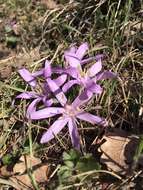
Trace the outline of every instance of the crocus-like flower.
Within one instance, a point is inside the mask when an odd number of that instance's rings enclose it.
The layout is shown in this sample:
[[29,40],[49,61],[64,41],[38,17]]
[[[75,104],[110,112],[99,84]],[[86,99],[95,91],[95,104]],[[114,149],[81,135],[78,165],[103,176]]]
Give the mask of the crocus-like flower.
[[45,74],[46,80],[48,85],[50,89],[55,95],[61,105],[61,107],[49,107],[36,111],[36,100],[32,102],[29,109],[28,110],[28,115],[27,113],[28,118],[32,120],[36,120],[48,118],[52,117],[56,115],[59,115],[59,117],[44,134],[41,139],[41,143],[46,143],[50,141],[52,139],[67,125],[73,146],[77,149],[80,149],[80,143],[79,136],[77,128],[77,120],[79,119],[94,124],[106,125],[107,124],[105,120],[99,117],[84,111],[81,107],[86,101],[87,103],[89,95],[83,94],[78,96],[72,103],[73,104],[68,104],[66,96],[64,94],[58,86],[51,78],[46,76],[46,72]]
[[[38,71],[34,72],[35,73],[30,73],[27,69],[23,68],[22,69],[18,69],[20,70],[18,71],[20,75],[24,80],[25,81],[32,87],[36,87],[37,83],[36,78],[44,75],[45,69],[47,68],[43,68]],[[53,73],[63,74],[63,72],[62,67],[54,67],[56,68],[51,68],[50,75]],[[51,62],[47,60],[44,62],[47,63],[51,64]],[[56,81],[58,84],[58,79]],[[59,82],[61,81],[59,77],[59,81],[60,80]]]
[[[48,99],[48,97],[51,91],[50,90],[45,82],[41,93],[37,93],[34,91],[27,91],[22,93],[17,96],[16,95],[16,99],[36,99],[36,103],[37,102],[43,101],[44,105],[47,106],[51,106],[53,104],[53,100],[52,98]],[[19,72],[23,79],[29,84],[33,87],[36,87],[36,77],[41,76],[44,72],[48,74],[46,75],[49,77],[51,77],[52,73],[50,65],[50,62],[48,61],[46,61],[45,64],[46,65],[49,65],[48,68],[45,66],[45,68],[32,74],[26,69],[20,69]],[[55,79],[54,80],[54,81],[59,87],[63,85],[65,82],[67,78],[67,75],[65,74],[63,74],[61,75]]]
[[[65,52],[65,58],[68,63],[70,66],[69,70],[68,71],[67,73],[74,79],[69,81],[63,86],[62,90],[65,92],[69,90],[73,85],[77,84],[81,86],[84,90],[89,91],[93,93],[100,94],[102,93],[102,87],[98,84],[96,83],[100,80],[111,78],[115,78],[116,76],[117,75],[110,71],[107,71],[101,72],[102,68],[102,59],[103,55],[98,55],[93,59],[96,59],[96,63],[92,65],[89,69],[86,70],[82,69],[82,66],[81,61],[83,58],[85,54],[85,53],[88,49],[88,47],[86,43],[84,44],[83,44],[77,49],[74,48],[76,47],[73,47],[68,51]],[[73,72],[70,72],[70,69],[71,67],[71,71]]]
[[89,50],[88,44],[87,43],[83,43],[77,48],[76,46],[72,46],[72,47],[65,51],[64,56],[67,63],[70,64],[71,67],[77,67],[77,64],[80,62],[81,65],[94,61],[96,58],[96,56],[91,57],[87,58],[84,58],[85,55],[87,50]]

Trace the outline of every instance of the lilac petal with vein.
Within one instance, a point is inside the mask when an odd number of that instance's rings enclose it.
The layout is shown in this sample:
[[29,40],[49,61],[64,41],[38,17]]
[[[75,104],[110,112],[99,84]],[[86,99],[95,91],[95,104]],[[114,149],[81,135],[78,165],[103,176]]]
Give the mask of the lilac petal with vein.
[[84,43],[80,45],[76,52],[76,55],[80,60],[83,59],[84,56],[86,52],[89,48],[87,43]]
[[92,85],[87,88],[87,89],[96,94],[100,94],[104,91],[103,90],[100,85],[99,85],[95,83],[92,84]]
[[90,100],[93,94],[92,92],[88,90],[85,90],[73,101],[72,106],[74,107],[78,107],[84,104],[89,101],[89,98]]
[[100,72],[102,68],[102,64],[101,59],[98,61],[90,67],[88,71],[88,75],[89,77],[93,77],[98,73]]
[[81,66],[80,63],[80,59],[78,59],[78,57],[74,54],[66,52],[65,52],[64,56],[65,54],[65,58],[68,63],[71,67],[80,67]]
[[35,120],[43,119],[55,116],[55,115],[62,114],[64,112],[64,108],[54,107],[49,107],[47,108],[46,108],[36,111],[30,113],[30,119]]
[[58,100],[63,107],[66,103],[67,101],[67,100],[66,96],[64,94],[54,81],[49,78],[46,79],[48,85],[50,89],[54,94],[55,96]]
[[99,80],[112,79],[117,77],[117,74],[114,73],[110,71],[103,71],[105,72],[98,73],[96,76],[96,80],[98,81]]
[[78,71],[77,68],[69,67],[65,69],[63,69],[63,73],[64,72],[68,74],[73,78],[78,79],[76,78],[80,77],[79,69]]
[[59,118],[59,119],[55,121],[52,125],[42,137],[40,142],[42,143],[46,143],[53,139],[55,136],[56,135],[64,128],[68,121],[68,119]]
[[30,91],[32,92],[24,92],[16,96],[16,100],[17,98],[24,99],[28,99],[37,98],[40,96],[38,95],[34,92]]
[[42,99],[43,102],[46,107],[50,107],[54,102],[52,98],[51,99],[47,99],[47,97],[45,95]]
[[92,114],[86,112],[82,112],[82,113],[77,114],[77,118],[78,118],[87,122],[94,124],[103,125],[103,126],[107,125],[107,122],[105,121],[106,120],[98,116],[96,116]]
[[37,105],[41,100],[41,98],[38,98],[33,101],[32,102],[28,107],[27,110],[26,117],[29,119],[31,119],[31,114],[36,111],[36,107]]
[[52,71],[51,66],[51,62],[47,60],[45,62],[44,75],[45,78],[50,77],[51,77]]
[[66,74],[62,74],[62,75],[55,79],[54,80],[54,81],[57,85],[58,86],[60,87],[61,86],[66,82],[67,76]]
[[18,71],[22,78],[27,82],[33,87],[37,86],[36,85],[36,82],[35,77],[33,77],[31,73],[26,69],[21,69]]
[[44,69],[42,69],[33,73],[32,74],[33,77],[38,77],[42,75],[43,75],[44,71]]
[[73,146],[77,149],[80,150],[80,140],[77,127],[75,120],[70,118],[68,122],[69,133],[70,135]]

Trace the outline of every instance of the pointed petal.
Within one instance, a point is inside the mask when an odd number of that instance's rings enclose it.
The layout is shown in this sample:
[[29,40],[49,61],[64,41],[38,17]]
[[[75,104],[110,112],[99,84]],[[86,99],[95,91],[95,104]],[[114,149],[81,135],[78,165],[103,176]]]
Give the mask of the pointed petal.
[[78,69],[77,68],[69,67],[63,71],[68,74],[73,78],[78,79],[80,77],[80,73]]
[[77,149],[80,150],[80,140],[78,132],[76,123],[73,119],[69,119],[68,124],[69,132],[73,146]]
[[50,107],[54,102],[52,98],[51,99],[47,99],[47,96],[44,96],[42,99],[43,102],[46,107]]
[[67,100],[67,99],[63,92],[57,85],[54,81],[49,78],[46,79],[48,85],[50,89],[54,94],[62,106],[64,106],[66,104]]
[[76,55],[71,53],[65,52],[65,54],[64,55],[67,62],[70,66],[75,68],[80,67],[81,67],[80,63],[80,59],[77,57],[76,56]]
[[78,84],[80,83],[76,80],[71,80],[67,82],[67,84],[66,82],[62,88],[63,92],[67,92],[73,85]]
[[87,43],[83,43],[83,44],[79,46],[78,50],[76,52],[76,56],[79,57],[77,58],[81,60],[84,56],[86,52],[89,48]]
[[52,73],[51,68],[51,62],[47,60],[45,62],[44,75],[45,79],[46,78],[50,77]]
[[92,114],[85,112],[83,112],[76,115],[77,118],[85,121],[90,123],[95,124],[106,126],[107,125],[107,121],[104,119],[98,116],[96,116]]
[[75,46],[71,46],[73,47],[70,47],[69,51],[68,49],[69,53],[76,53],[77,49],[77,47]]
[[75,54],[77,50],[77,47],[76,46],[72,44],[72,46],[67,50],[64,52],[71,53]]
[[43,89],[42,87],[43,93],[43,94],[47,95],[51,92],[47,83],[48,82],[44,82],[42,85]]
[[33,77],[38,77],[42,75],[43,75],[44,71],[44,69],[42,69],[33,73],[32,74]]
[[91,98],[93,94],[92,92],[88,90],[85,90],[73,101],[72,106],[77,107],[78,107],[84,104],[89,101],[90,97]]
[[103,59],[105,57],[104,54],[98,54],[95,56],[96,60],[97,61]]
[[67,50],[64,52],[64,57],[67,63],[69,63],[69,57],[66,55],[72,55],[76,57],[76,50],[77,50],[76,46],[73,46],[71,47]]
[[92,84],[92,85],[88,87],[88,91],[89,90],[94,93],[97,94],[101,94],[103,90],[100,85],[99,85],[95,83]]
[[26,69],[21,69],[18,71],[22,78],[32,86],[35,87],[36,85],[36,80],[35,79],[30,72]]
[[68,75],[64,74],[58,77],[59,78],[54,79],[54,81],[57,85],[58,86],[60,87],[61,86],[64,84],[67,78],[67,76]]
[[41,98],[36,98],[38,99],[33,100],[30,104],[27,109],[26,117],[29,119],[31,119],[31,117],[32,113],[36,111],[36,107],[37,105],[41,100]]
[[38,98],[39,96],[39,95],[31,91],[32,92],[24,92],[20,94],[17,96],[16,95],[16,100],[18,98],[23,99],[27,99]]
[[96,80],[103,80],[108,79],[112,79],[117,77],[117,74],[114,73],[110,71],[105,71],[103,72],[102,72],[96,75]]
[[53,139],[55,136],[56,135],[63,129],[66,124],[67,124],[68,120],[66,119],[59,118],[59,119],[52,124],[52,125],[42,137],[40,142],[42,143],[46,143]]
[[92,62],[96,60],[96,57],[91,57],[81,60],[81,65],[82,65]]
[[88,76],[90,77],[94,77],[96,74],[100,72],[102,68],[102,64],[101,59],[99,60],[94,64],[91,66],[87,72],[88,72]]
[[55,107],[47,107],[49,108],[40,109],[42,110],[35,111],[30,114],[30,119],[35,120],[43,119],[55,116],[56,115],[61,114],[65,111],[64,110],[63,108]]

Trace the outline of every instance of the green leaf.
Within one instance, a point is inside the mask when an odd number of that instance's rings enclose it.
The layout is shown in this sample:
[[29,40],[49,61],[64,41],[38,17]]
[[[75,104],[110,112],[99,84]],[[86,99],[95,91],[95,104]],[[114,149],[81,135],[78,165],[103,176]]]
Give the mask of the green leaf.
[[8,33],[9,33],[13,30],[10,26],[6,25],[5,28],[5,32]]
[[63,160],[75,160],[79,159],[80,155],[80,154],[77,150],[73,149],[71,149],[68,153],[66,152],[63,153]]
[[100,168],[100,164],[98,163],[97,162],[91,154],[88,154],[86,155],[82,157],[81,157],[76,166],[76,169],[80,172],[85,172],[93,170],[96,170],[94,169],[99,170]]
[[58,172],[58,176],[61,183],[66,179],[72,175],[72,171],[66,166],[61,166]]
[[77,151],[73,149],[71,149],[68,153],[66,152],[63,153],[63,158],[64,164],[68,166],[69,168],[73,168],[76,164],[80,157],[80,153]]
[[69,153],[71,157],[71,159],[75,161],[78,160],[79,160],[80,156],[80,152],[74,149],[71,149]]
[[4,165],[9,165],[13,163],[13,156],[11,154],[7,154],[3,156],[2,161]]
[[71,155],[66,152],[63,152],[63,160],[71,160]]
[[73,161],[67,161],[69,160],[65,161],[64,162],[67,167],[72,168],[74,167],[74,165]]
[[10,44],[16,44],[19,40],[20,39],[14,36],[8,36],[10,37],[6,37],[6,42]]

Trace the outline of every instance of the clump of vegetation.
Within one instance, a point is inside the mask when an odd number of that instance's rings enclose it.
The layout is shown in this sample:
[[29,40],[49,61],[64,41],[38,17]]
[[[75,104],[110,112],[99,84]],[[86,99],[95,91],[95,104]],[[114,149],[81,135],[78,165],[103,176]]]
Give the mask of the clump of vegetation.
[[[87,189],[95,186],[100,189],[134,188],[139,187],[142,189],[142,165],[141,156],[143,151],[142,144],[142,136],[143,98],[142,93],[143,89],[142,66],[142,4],[141,0],[135,2],[131,0],[124,1],[120,0],[98,1],[87,0],[83,1],[72,1],[18,0],[6,1],[2,0],[0,3],[0,30],[1,34],[0,39],[0,77],[1,81],[0,94],[0,100],[1,104],[0,111],[0,149],[1,164],[0,166],[1,176],[0,180],[1,188],[11,188],[20,189],[13,180],[14,175],[20,175],[14,173],[16,166],[23,156],[28,158],[32,162],[34,161],[27,156],[39,158],[37,166],[46,163],[48,167],[47,178],[45,182],[37,180],[35,165],[28,165],[25,174],[28,175],[31,181],[31,187],[25,188],[46,189],[78,189],[82,187]],[[53,105],[57,105],[59,98],[59,94],[54,95],[53,90],[53,86],[58,77],[64,81],[58,88],[60,92],[64,91],[64,99],[68,97],[70,103],[80,94],[87,90],[88,84],[92,83],[92,79],[102,71],[100,70],[93,76],[89,77],[88,83],[79,80],[84,76],[88,75],[89,71],[94,72],[98,62],[96,55],[103,55],[102,60],[102,64],[106,74],[112,69],[112,77],[116,72],[117,80],[97,80],[97,87],[88,104],[83,104],[82,109],[93,115],[100,115],[108,121],[108,128],[95,127],[95,122],[78,122],[78,132],[80,135],[80,139],[77,144],[72,142],[79,150],[79,143],[81,153],[73,150],[69,134],[65,126],[59,134],[55,136],[50,132],[47,136],[54,138],[45,144],[41,144],[40,140],[45,127],[58,120],[57,116],[45,119],[44,115],[49,107],[45,110],[44,106],[54,101]],[[70,73],[63,72],[68,65],[79,61],[83,61],[76,55],[76,51],[71,49],[67,58],[66,51],[71,44],[74,48],[76,44],[80,45],[83,42],[88,42],[90,48],[83,58],[87,61],[90,58],[89,62],[77,68],[79,75],[75,77]],[[47,68],[44,66],[45,60],[51,60],[51,68],[63,68],[56,73],[52,71],[52,75],[45,78],[44,72]],[[115,161],[118,160],[122,161],[121,166],[127,167],[131,164],[132,172],[125,175],[116,170],[117,166]],[[40,116],[42,120],[38,118],[34,121],[28,120],[38,116],[30,114],[34,112],[27,112],[35,102],[36,114],[43,110]],[[106,156],[108,152],[112,158],[119,155],[121,159],[116,157],[114,161],[109,164],[102,159]],[[16,72],[19,70],[28,74],[24,78],[28,84],[24,83]],[[51,88],[47,98],[47,92],[41,90],[45,89],[42,83]],[[113,141],[117,144],[116,149],[112,150],[110,148]],[[131,144],[134,149],[134,156],[128,149]],[[79,84],[69,88],[71,81]],[[138,141],[137,146],[132,143],[131,139],[135,139]],[[106,145],[108,150],[103,153],[98,150],[105,150]],[[38,71],[43,73],[40,75],[33,75]],[[50,79],[55,82],[48,86]],[[118,138],[122,141],[122,145],[117,142]],[[13,106],[11,102],[17,97]],[[37,82],[37,87],[31,86]],[[28,69],[22,70],[23,67]],[[74,56],[70,54],[74,52]],[[66,65],[64,61],[66,57]],[[95,67],[93,65],[96,60]],[[27,73],[29,69],[31,73]],[[79,88],[83,89],[79,92]],[[63,127],[59,124],[59,128]],[[27,97],[28,100],[23,100]]]

